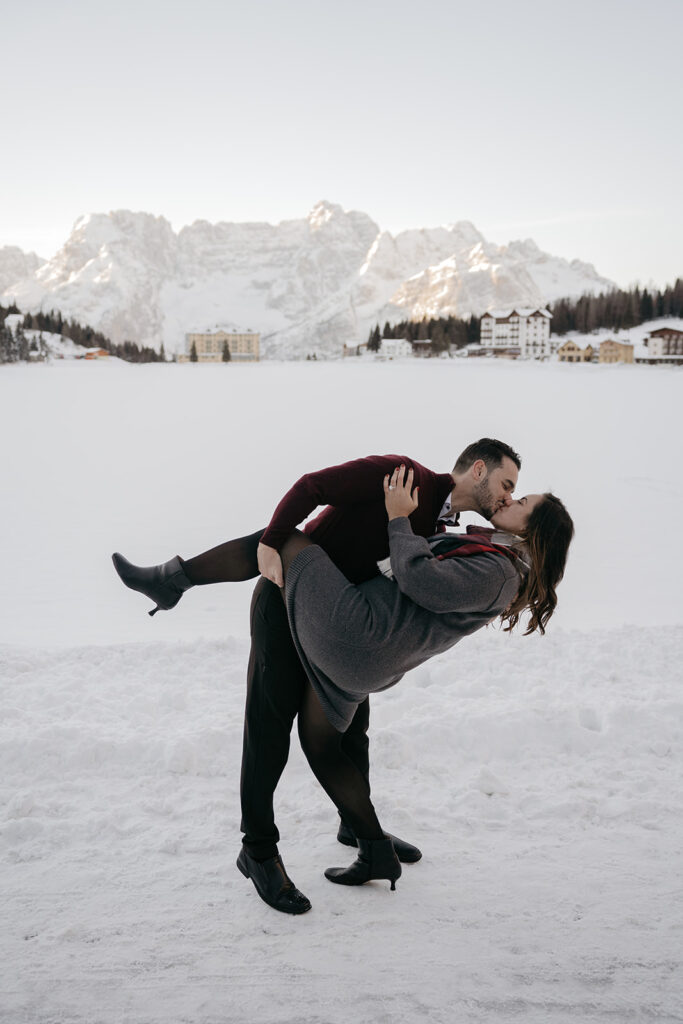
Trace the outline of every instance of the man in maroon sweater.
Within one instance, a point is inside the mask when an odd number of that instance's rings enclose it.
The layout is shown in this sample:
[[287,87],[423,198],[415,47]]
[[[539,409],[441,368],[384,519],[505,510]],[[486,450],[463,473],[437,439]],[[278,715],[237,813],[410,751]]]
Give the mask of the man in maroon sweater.
[[[255,589],[251,609],[251,654],[249,663],[241,783],[243,847],[237,866],[253,881],[259,895],[275,909],[294,914],[310,910],[310,903],[288,878],[277,847],[280,836],[274,820],[273,795],[288,758],[291,727],[299,709],[307,679],[291,638],[285,607],[279,589],[283,585],[282,567],[278,551],[295,528],[320,505],[327,506],[303,531],[322,547],[351,582],[359,583],[378,574],[377,561],[389,555],[387,523],[383,489],[384,477],[401,464],[414,471],[414,485],[419,488],[419,506],[409,517],[415,534],[426,537],[445,530],[445,522],[456,523],[459,512],[475,511],[489,518],[511,499],[521,463],[518,455],[506,444],[486,437],[466,448],[451,473],[437,474],[405,456],[373,456],[304,475],[282,499],[261,539],[257,555],[262,576]],[[343,734],[342,747],[369,789],[368,735],[369,700],[361,704],[348,731]],[[419,860],[421,851],[402,840],[392,836],[398,858],[405,862]],[[340,843],[357,846],[352,830],[342,821],[337,835]]]

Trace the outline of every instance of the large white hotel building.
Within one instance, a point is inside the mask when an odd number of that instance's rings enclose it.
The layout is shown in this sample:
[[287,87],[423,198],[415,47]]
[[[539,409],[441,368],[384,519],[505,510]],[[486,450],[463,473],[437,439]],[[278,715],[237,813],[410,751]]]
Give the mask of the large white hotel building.
[[488,311],[481,317],[480,342],[482,349],[492,350],[495,354],[513,357],[544,359],[550,356],[550,322],[553,316],[546,308],[540,309],[518,307],[513,309]]

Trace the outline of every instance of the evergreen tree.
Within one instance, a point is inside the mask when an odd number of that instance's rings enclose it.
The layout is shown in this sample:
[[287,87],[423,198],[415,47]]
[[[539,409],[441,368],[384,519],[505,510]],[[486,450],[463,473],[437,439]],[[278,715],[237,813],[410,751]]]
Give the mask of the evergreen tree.
[[163,342],[162,343],[160,349],[159,356],[159,360],[163,362],[166,362],[166,357],[165,350]]
[[437,355],[448,350],[448,341],[442,320],[432,321],[430,336],[431,350],[432,354]]
[[22,326],[18,325],[15,334],[15,345],[18,360],[28,362],[30,359],[30,352],[29,343]]
[[0,327],[0,364],[5,364],[13,361],[12,354],[13,343],[11,331],[4,325],[4,317]]
[[191,346],[190,355],[190,362],[198,362],[198,357],[195,340],[194,339]]
[[379,327],[377,324],[371,333],[367,345],[367,350],[375,353],[379,351],[382,343]]
[[231,355],[229,345],[227,339],[225,339],[223,344],[222,355],[222,361],[227,362],[231,361]]
[[672,307],[673,315],[677,317],[683,317],[683,278],[677,278],[672,291]]
[[467,344],[478,343],[480,340],[481,317],[471,316],[467,323]]
[[469,340],[468,329],[468,322],[454,317],[449,317],[447,322],[446,331],[446,336],[450,347],[457,349],[467,346]]

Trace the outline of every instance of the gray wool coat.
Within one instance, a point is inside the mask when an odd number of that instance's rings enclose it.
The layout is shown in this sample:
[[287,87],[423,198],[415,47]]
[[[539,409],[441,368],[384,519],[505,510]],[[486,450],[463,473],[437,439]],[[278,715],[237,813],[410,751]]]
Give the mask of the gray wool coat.
[[[438,560],[432,552],[429,540],[413,534],[409,518],[396,518],[388,524],[391,563],[394,581],[380,575],[357,585],[350,583],[320,547],[313,545],[300,551],[288,570],[284,594],[296,649],[330,723],[342,733],[347,729],[359,704],[370,694],[393,687],[406,672],[456,644],[503,612],[518,593],[524,567],[499,554],[487,553]],[[430,540],[443,541],[443,534]]]

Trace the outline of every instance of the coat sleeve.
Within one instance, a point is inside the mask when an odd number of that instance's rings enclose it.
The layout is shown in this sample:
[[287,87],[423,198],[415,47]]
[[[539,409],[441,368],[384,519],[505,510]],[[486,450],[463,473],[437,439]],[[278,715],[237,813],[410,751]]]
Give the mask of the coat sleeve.
[[383,501],[383,480],[385,475],[392,472],[397,465],[404,463],[409,469],[414,463],[402,456],[385,455],[367,457],[303,475],[286,494],[276,508],[272,518],[261,539],[263,543],[279,550],[291,533],[320,505],[341,506],[360,503]]
[[418,605],[434,613],[469,612],[490,612],[494,614],[506,607],[514,595],[514,579],[509,573],[517,575],[513,567],[499,555],[488,553],[467,557],[456,557],[440,560],[434,556],[425,538],[414,535],[408,518],[396,518],[389,523],[390,554],[392,571],[400,590]]

